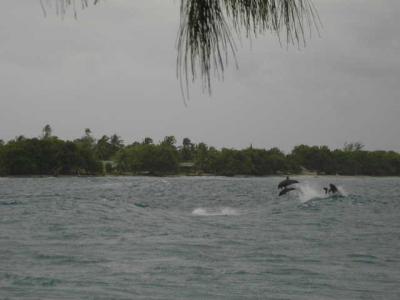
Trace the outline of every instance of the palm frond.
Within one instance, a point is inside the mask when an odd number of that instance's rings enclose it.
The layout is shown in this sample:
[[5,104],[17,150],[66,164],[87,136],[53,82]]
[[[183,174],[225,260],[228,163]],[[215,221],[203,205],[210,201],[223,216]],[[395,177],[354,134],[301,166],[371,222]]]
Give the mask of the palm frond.
[[61,15],[62,16],[66,15],[69,8],[72,8],[73,13],[75,18],[77,18],[77,7],[80,2],[81,9],[88,7],[90,3],[96,4],[101,0],[39,0],[41,6],[44,14],[46,17],[47,13],[47,8],[53,8],[54,6],[57,15]]
[[233,57],[236,64],[236,53],[235,40],[230,29],[234,29],[238,37],[244,29],[246,37],[255,36],[268,32],[276,34],[280,41],[285,40],[286,45],[292,44],[305,47],[307,34],[311,34],[314,29],[318,32],[321,25],[316,9],[310,0],[181,0],[181,20],[177,45],[178,50],[177,71],[178,77],[185,86],[187,91],[189,83],[189,75],[194,82],[199,75],[205,88],[211,93],[212,71],[220,78],[228,62],[229,56]]
[[226,65],[228,62],[229,53],[233,54],[233,59],[236,51],[235,43],[228,24],[225,19],[220,1],[210,0],[182,0],[180,10],[181,17],[177,43],[178,52],[177,61],[177,74],[181,81],[187,88],[189,84],[189,76],[194,82],[199,74],[205,88],[211,93],[211,71],[214,70],[217,76],[222,76]]
[[[269,32],[276,35],[281,43],[301,47],[306,45],[306,40],[314,30],[318,33],[321,23],[316,9],[311,0],[180,0],[180,22],[177,40],[177,76],[180,81],[183,95],[188,95],[189,83],[200,78],[204,89],[211,93],[212,76],[223,78],[224,71],[231,58],[237,67],[236,54],[236,39],[244,32],[246,37],[256,36]],[[76,6],[79,1],[82,8],[86,8],[89,4],[97,4],[101,0],[39,0],[46,15],[45,7],[54,4],[58,14],[65,15],[68,8],[72,7],[76,18]]]

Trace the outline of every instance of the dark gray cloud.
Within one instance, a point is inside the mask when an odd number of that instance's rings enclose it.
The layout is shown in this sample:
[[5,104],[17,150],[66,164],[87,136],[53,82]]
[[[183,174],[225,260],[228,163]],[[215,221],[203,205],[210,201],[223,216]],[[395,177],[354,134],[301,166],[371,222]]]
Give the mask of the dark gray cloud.
[[158,140],[167,135],[173,134],[180,138],[186,136],[218,146],[246,147],[250,144],[261,147],[277,146],[287,150],[297,144],[325,144],[331,147],[341,147],[345,141],[362,141],[370,149],[392,149],[400,151],[398,135],[400,128],[400,91],[398,82],[400,77],[400,39],[397,33],[400,23],[397,16],[400,6],[396,0],[381,1],[365,0],[315,1],[324,25],[320,38],[314,36],[303,49],[282,48],[274,37],[267,35],[249,43],[244,38],[238,56],[240,69],[228,69],[224,82],[215,82],[212,97],[202,94],[199,87],[193,86],[188,106],[184,107],[175,73],[176,50],[175,43],[179,19],[179,1],[152,0],[144,1],[109,1],[80,12],[77,22],[70,15],[62,20],[51,12],[44,18],[38,1],[3,0],[0,15],[0,66],[0,138],[9,139],[21,133],[28,136],[39,135],[41,128],[47,123],[51,124],[56,134],[64,138],[74,138],[82,134],[84,128],[89,127],[96,135],[118,133],[129,142],[149,135]]

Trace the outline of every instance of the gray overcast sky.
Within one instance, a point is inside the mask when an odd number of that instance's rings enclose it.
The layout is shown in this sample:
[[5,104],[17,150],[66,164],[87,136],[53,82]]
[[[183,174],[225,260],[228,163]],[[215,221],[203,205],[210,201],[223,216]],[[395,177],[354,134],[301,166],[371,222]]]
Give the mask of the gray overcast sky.
[[400,151],[400,2],[396,0],[314,0],[324,26],[320,38],[314,35],[303,50],[281,48],[275,37],[266,35],[250,42],[244,39],[238,55],[240,69],[231,68],[227,71],[224,82],[214,82],[212,98],[193,86],[188,107],[184,106],[175,74],[176,51],[175,44],[179,18],[179,0],[110,0],[80,12],[77,21],[68,15],[63,21],[51,10],[44,19],[38,0],[2,0],[0,15],[0,139],[8,140],[20,134],[38,136],[45,124],[49,123],[58,137],[72,139],[82,135],[84,128],[90,128],[95,136],[117,133],[128,143],[149,136],[158,141],[166,135],[175,135],[179,141],[186,136],[197,142],[203,141],[211,145],[241,148],[250,145],[269,148],[275,146],[287,151],[297,144],[327,145],[333,148],[342,147],[345,142],[362,141],[368,149],[389,149]]

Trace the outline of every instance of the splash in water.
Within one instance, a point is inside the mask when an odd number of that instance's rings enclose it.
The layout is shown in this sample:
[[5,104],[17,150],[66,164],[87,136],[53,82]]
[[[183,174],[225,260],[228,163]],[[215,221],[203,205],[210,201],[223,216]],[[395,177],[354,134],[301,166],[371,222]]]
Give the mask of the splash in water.
[[304,203],[311,200],[316,199],[323,199],[328,198],[334,196],[342,196],[346,198],[347,194],[343,187],[339,186],[337,186],[339,193],[335,195],[330,194],[326,194],[322,187],[316,184],[313,184],[306,182],[297,185],[298,196],[301,202]]
[[192,211],[192,214],[198,216],[232,216],[239,215],[238,211],[232,208],[228,207],[223,207],[225,208],[197,208]]

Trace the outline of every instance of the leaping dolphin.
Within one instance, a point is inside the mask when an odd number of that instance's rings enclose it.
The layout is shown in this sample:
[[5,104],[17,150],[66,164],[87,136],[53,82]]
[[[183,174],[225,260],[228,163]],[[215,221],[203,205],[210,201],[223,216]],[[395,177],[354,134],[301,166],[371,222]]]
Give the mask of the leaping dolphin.
[[329,184],[329,193],[335,194],[339,192],[337,187],[333,184]]
[[284,187],[284,189],[280,191],[279,196],[285,195],[287,193],[293,190],[297,190],[295,188],[291,187]]
[[285,180],[281,181],[278,185],[278,189],[286,188],[288,186],[294,184],[299,182],[297,180],[293,180],[288,177],[290,176],[287,176]]

